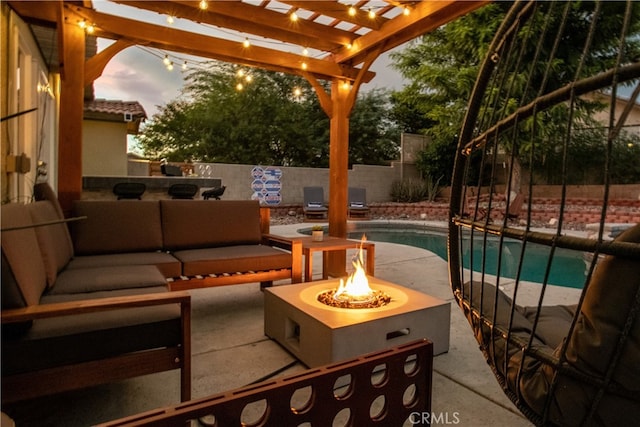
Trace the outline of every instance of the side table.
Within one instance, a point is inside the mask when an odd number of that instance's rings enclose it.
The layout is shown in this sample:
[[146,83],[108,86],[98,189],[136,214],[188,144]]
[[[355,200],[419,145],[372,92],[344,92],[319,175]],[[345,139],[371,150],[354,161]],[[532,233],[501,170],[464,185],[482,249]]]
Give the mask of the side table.
[[325,281],[328,277],[327,268],[327,261],[329,252],[334,251],[353,249],[357,249],[361,248],[366,251],[365,270],[368,275],[373,276],[375,268],[375,244],[371,242],[345,239],[330,236],[326,236],[322,241],[313,241],[311,237],[304,237],[299,239],[302,243],[302,251],[305,258],[304,273],[304,281],[309,282],[313,280],[312,273],[312,256],[314,252],[322,251],[323,264],[322,277]]

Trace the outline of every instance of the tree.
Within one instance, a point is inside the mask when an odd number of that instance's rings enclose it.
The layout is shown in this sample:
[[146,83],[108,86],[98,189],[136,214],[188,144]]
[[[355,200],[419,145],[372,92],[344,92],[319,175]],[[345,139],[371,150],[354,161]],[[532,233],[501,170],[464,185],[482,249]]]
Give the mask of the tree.
[[[327,167],[329,155],[329,119],[321,109],[315,93],[307,81],[297,76],[257,69],[246,70],[236,65],[212,62],[207,69],[195,70],[188,76],[181,98],[170,102],[161,109],[144,128],[139,138],[139,145],[147,156],[175,161],[191,160],[209,162]],[[389,117],[388,95],[384,92],[373,91],[359,96],[351,118],[350,147],[350,163],[381,164],[396,156],[398,133]],[[298,88],[299,93],[293,94],[293,88]]]
[[[435,168],[449,170],[443,181],[450,182],[451,173],[447,166],[450,156],[446,155],[447,150],[454,154],[456,136],[462,125],[467,101],[470,97],[477,73],[495,32],[511,4],[507,2],[495,2],[447,24],[426,35],[403,51],[392,55],[394,65],[410,83],[402,90],[393,94],[393,113],[403,129],[430,135],[434,145],[422,157],[423,173],[428,173],[435,153],[444,163]],[[547,82],[547,91],[561,87],[573,79],[581,52],[576,46],[583,46],[588,26],[594,18],[592,2],[542,2],[537,5],[540,9],[555,7],[554,13],[557,18],[566,11],[571,17],[553,64],[555,71]],[[567,115],[566,106],[561,104],[537,116],[537,139],[521,139],[529,142],[513,146],[511,141],[504,141],[504,148],[509,152],[515,152],[517,161],[542,163],[556,151],[555,135],[565,126]],[[617,51],[615,47],[625,6],[624,2],[603,2],[598,34],[593,41],[593,47],[583,66],[583,75],[594,74],[608,67]],[[542,55],[536,60],[534,42],[530,50],[524,52],[522,63],[534,70],[534,78],[527,90],[525,78],[519,74],[508,75],[507,81],[514,84],[511,98],[496,100],[495,109],[513,109],[518,106],[517,99],[530,100],[534,98],[544,74],[546,56],[553,46],[555,34],[550,34],[543,41]],[[633,60],[639,55],[640,5],[634,5],[633,35],[628,41],[625,61]],[[598,105],[584,101],[573,115],[579,117],[589,126],[589,118]],[[517,37],[525,37],[530,27],[544,25],[543,21],[535,14]],[[539,149],[530,157],[533,140]],[[551,21],[549,28],[558,28],[557,22]],[[524,123],[525,127],[532,128],[532,123]]]

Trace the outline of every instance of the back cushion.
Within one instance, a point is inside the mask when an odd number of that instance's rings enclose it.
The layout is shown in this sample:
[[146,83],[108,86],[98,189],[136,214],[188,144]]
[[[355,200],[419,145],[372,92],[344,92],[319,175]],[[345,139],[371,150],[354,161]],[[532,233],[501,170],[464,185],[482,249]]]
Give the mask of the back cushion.
[[74,217],[86,216],[86,219],[71,222],[71,232],[75,254],[80,255],[154,251],[162,249],[162,234],[159,205],[158,201],[123,200],[119,201],[90,201],[83,200],[74,202],[73,209]]
[[166,249],[171,250],[211,247],[239,244],[258,244],[261,240],[259,205],[258,201],[229,201],[207,200],[160,200],[161,205],[164,243]]
[[[2,308],[15,308],[38,304],[42,294],[46,288],[46,278],[45,269],[34,227],[12,230],[6,229],[32,225],[32,220],[26,205],[14,203],[1,205],[1,226],[3,230],[1,234],[1,240],[2,254],[6,261],[2,269],[2,294],[3,298]],[[6,295],[10,296],[8,302],[4,299]],[[5,286],[12,286],[12,289],[4,289]]]
[[[69,262],[73,256],[73,248],[69,232],[66,223],[60,223],[51,225],[38,227],[34,228],[40,248],[44,263],[47,280],[47,284],[49,288],[53,286],[57,277],[57,273],[63,269]],[[28,205],[32,220],[36,224],[61,220],[54,204],[49,201],[39,201]]]
[[[575,331],[571,336],[567,350],[567,360],[582,372],[593,372],[604,376],[616,354],[618,342],[622,331],[626,324],[632,305],[640,293],[640,263],[637,259],[611,256],[606,256],[597,266],[587,290]],[[619,350],[619,363],[613,379],[629,390],[640,391],[640,367],[638,356],[640,352],[640,319],[637,315],[630,330],[625,347]],[[640,223],[616,237],[616,241],[640,243]]]

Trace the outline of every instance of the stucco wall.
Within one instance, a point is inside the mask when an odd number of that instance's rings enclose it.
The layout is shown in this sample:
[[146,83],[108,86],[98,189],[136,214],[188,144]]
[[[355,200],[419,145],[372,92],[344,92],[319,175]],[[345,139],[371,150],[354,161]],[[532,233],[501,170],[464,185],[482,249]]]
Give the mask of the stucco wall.
[[[392,164],[392,166],[381,166],[355,165],[348,172],[348,178],[349,186],[367,188],[367,202],[383,202],[391,200],[390,194],[392,181],[400,179],[400,164]],[[251,199],[253,192],[251,185],[253,180],[251,172],[255,165],[217,164],[195,164],[195,173],[200,176],[216,178],[220,178],[226,187],[224,199]],[[282,186],[281,193],[282,199],[281,204],[303,204],[303,186],[323,186],[325,199],[329,200],[329,168],[308,168],[278,167],[282,172],[281,182]],[[405,165],[405,176],[416,174],[410,165]]]
[[83,120],[83,151],[82,155],[83,169],[83,176],[126,176],[128,171],[127,144],[127,124],[102,121],[90,120]]

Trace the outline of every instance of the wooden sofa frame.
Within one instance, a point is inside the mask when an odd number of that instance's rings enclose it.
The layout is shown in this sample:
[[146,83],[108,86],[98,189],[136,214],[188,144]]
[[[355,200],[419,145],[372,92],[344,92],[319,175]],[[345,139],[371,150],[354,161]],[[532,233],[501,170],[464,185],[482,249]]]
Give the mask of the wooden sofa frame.
[[7,403],[60,392],[78,389],[105,383],[168,370],[180,369],[180,392],[182,402],[191,398],[191,306],[190,295],[185,292],[169,293],[136,295],[37,305],[16,309],[2,310],[1,317],[2,325],[24,322],[60,316],[77,315],[107,310],[130,309],[168,304],[179,304],[181,313],[181,344],[175,347],[154,349],[115,356],[110,358],[2,377],[2,402]]

